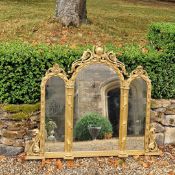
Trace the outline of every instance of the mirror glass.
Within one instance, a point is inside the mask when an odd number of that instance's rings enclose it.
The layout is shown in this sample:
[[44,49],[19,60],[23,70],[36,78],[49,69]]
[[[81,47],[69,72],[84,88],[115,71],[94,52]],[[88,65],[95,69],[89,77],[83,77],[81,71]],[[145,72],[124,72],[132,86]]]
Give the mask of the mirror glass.
[[76,78],[75,84],[74,101],[74,127],[73,129],[74,133],[73,144],[73,151],[95,151],[114,150],[118,149],[119,126],[120,106],[120,81],[118,76],[116,72],[111,68],[103,64],[92,64],[81,70]]
[[145,81],[141,78],[136,78],[131,82],[129,91],[128,108],[128,113],[127,130],[127,134],[126,149],[131,150],[144,150],[144,140],[145,128],[146,112],[147,92],[147,85]]
[[61,78],[57,77],[52,77],[47,81],[45,90],[46,90],[45,94],[46,94],[45,98],[46,102],[45,121],[45,134],[46,144],[45,146],[46,152],[55,152],[64,151],[64,145],[65,125],[65,83]]

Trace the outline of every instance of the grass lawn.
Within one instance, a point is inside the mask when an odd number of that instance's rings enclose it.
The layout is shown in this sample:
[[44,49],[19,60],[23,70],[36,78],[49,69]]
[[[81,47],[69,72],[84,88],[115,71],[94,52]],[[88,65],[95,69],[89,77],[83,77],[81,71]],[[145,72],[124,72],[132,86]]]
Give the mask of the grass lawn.
[[87,0],[88,19],[93,23],[87,25],[83,25],[79,28],[66,28],[57,23],[53,20],[55,5],[55,0],[0,0],[0,41],[11,41],[18,40],[27,41],[34,44],[38,43],[59,44],[66,44],[73,47],[77,45],[94,44],[98,43],[99,41],[104,44],[111,43],[118,45],[126,43],[136,42],[141,44],[145,43],[147,31],[150,24],[154,22],[175,22],[175,3],[162,2],[153,0],[107,0]]

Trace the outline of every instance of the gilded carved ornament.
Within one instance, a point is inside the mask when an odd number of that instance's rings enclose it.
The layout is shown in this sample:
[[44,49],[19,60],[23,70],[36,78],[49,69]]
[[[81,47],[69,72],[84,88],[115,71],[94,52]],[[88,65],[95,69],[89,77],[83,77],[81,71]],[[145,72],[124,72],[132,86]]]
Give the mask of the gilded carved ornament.
[[55,74],[55,75],[59,74],[63,74],[66,78],[67,76],[64,70],[61,68],[60,67],[58,64],[54,64],[53,67],[48,69],[45,75],[46,76],[50,74]]
[[148,147],[146,151],[149,152],[154,152],[158,151],[158,147],[156,141],[155,142],[156,137],[155,132],[155,127],[154,129],[153,125],[151,125],[150,128],[148,136]]
[[71,73],[75,72],[78,67],[84,65],[91,63],[108,63],[109,67],[111,65],[115,65],[119,70],[122,73],[120,74],[128,75],[125,68],[125,65],[117,59],[115,54],[112,52],[106,52],[104,48],[96,46],[97,47],[94,47],[92,51],[88,49],[86,52],[85,50],[81,58],[77,60],[73,63],[72,64],[72,68],[70,72]]
[[27,154],[28,155],[39,155],[40,151],[40,134],[39,129],[34,129],[36,130],[33,130],[32,140],[28,141],[26,141],[25,147],[25,151]]
[[144,70],[142,66],[138,66],[136,69],[131,72],[131,76],[135,75],[139,76],[137,75],[143,75],[147,77],[148,77],[148,75],[146,71],[147,70]]

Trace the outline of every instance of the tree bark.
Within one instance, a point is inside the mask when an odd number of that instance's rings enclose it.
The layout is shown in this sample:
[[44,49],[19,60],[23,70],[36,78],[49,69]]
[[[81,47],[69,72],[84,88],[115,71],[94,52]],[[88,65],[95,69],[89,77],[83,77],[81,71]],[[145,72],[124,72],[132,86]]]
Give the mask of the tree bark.
[[86,0],[57,0],[56,5],[56,17],[63,25],[68,26],[78,26],[82,23],[85,23],[87,20]]

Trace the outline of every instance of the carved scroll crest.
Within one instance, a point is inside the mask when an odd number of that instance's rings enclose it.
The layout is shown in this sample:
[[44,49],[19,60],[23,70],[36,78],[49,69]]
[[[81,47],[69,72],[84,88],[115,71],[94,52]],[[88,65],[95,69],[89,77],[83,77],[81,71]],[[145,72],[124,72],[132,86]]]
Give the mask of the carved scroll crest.
[[73,62],[71,71],[69,72],[71,73],[75,72],[77,68],[83,64],[89,63],[90,62],[94,62],[94,63],[98,62],[102,62],[102,63],[106,61],[112,64],[115,64],[119,69],[122,74],[127,75],[126,68],[125,70],[125,65],[117,59],[115,54],[112,52],[106,52],[104,48],[103,47],[99,47],[98,46],[94,47],[92,51],[88,49],[88,50],[83,53],[82,57],[74,62]]
[[135,70],[131,72],[131,76],[136,75],[143,75],[147,77],[148,77],[148,75],[146,71],[144,70],[142,66],[138,66]]
[[45,76],[49,75],[50,74],[64,74],[62,75],[67,76],[65,72],[58,64],[54,64],[53,67],[49,68],[47,71]]

